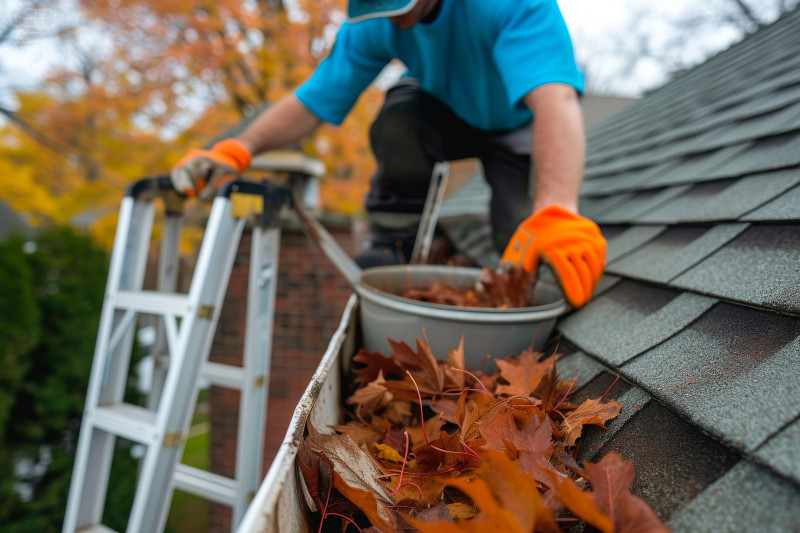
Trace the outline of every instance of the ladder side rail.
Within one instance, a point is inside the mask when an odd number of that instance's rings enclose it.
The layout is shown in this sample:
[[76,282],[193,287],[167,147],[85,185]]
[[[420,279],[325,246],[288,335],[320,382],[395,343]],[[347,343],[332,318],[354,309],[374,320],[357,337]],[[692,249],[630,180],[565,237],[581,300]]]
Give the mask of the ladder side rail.
[[[173,211],[168,208],[166,212],[164,229],[161,242],[157,281],[157,291],[162,292],[176,292],[180,264],[179,253],[182,230],[182,212]],[[154,412],[158,407],[170,361],[169,352],[170,345],[167,335],[167,330],[170,326],[169,320],[175,318],[166,316],[156,324],[156,338],[152,349],[153,365],[153,373],[151,387],[147,400],[147,407]]]
[[[114,323],[118,318],[114,306],[114,298],[122,283],[129,284],[132,278],[123,271],[125,264],[133,260],[131,254],[141,249],[140,245],[130,243],[142,240],[142,235],[149,232],[142,231],[142,224],[134,222],[134,217],[147,215],[130,195],[122,199],[109,268],[97,338],[75,458],[68,496],[68,502],[62,531],[71,533],[81,527],[98,523],[102,515],[110,470],[110,464],[116,437],[93,427],[91,419],[101,399],[108,397],[109,393],[104,393],[104,382],[108,384],[111,368],[109,358],[117,354],[117,349],[109,353],[109,342]],[[121,337],[117,345],[125,342]]]
[[[229,216],[230,202],[226,197],[217,196],[214,201],[189,294],[189,313],[181,323],[176,347],[171,347],[174,355],[170,364],[174,371],[168,372],[161,401],[162,405],[172,409],[158,408],[158,427],[164,429],[163,449],[158,450],[159,444],[148,448],[144,460],[128,527],[130,532],[163,530],[171,500],[174,472],[184,447],[183,435],[191,420],[192,408],[196,402],[200,369],[209,354],[220,311],[245,221]],[[198,316],[202,306],[212,306],[211,316]]]
[[[142,290],[152,230],[155,204],[151,201],[136,201],[133,206],[130,237],[127,243],[128,247],[125,256],[117,286],[112,288],[113,292],[110,296],[110,305],[115,306],[117,292]],[[98,404],[115,403],[122,401],[126,386],[136,321],[132,320],[114,348],[107,347],[111,356],[105,361],[108,366],[107,378],[102,384],[102,389],[98,398]],[[123,310],[114,310],[114,328],[121,326],[127,312]]]
[[272,343],[280,245],[280,229],[276,227],[257,227],[253,229],[249,278],[247,312],[243,366],[245,373],[244,385],[241,389],[237,436],[236,470],[235,477],[239,488],[232,518],[234,530],[242,519],[252,498],[257,490],[262,475],[263,453],[266,425],[266,410],[272,350]]

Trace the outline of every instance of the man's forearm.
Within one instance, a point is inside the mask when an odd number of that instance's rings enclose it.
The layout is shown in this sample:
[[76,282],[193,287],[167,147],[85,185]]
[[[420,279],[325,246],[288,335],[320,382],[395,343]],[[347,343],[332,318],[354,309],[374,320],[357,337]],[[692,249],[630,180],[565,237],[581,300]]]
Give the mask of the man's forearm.
[[255,120],[237,139],[254,155],[270,150],[285,147],[312,133],[322,122],[300,102],[293,93],[286,96],[260,114]]
[[578,197],[583,175],[585,160],[585,138],[582,115],[576,92],[573,88],[565,85],[552,84],[540,87],[528,94],[524,100],[534,113],[532,157],[536,178],[532,212],[548,205],[558,204],[569,210],[578,213]]

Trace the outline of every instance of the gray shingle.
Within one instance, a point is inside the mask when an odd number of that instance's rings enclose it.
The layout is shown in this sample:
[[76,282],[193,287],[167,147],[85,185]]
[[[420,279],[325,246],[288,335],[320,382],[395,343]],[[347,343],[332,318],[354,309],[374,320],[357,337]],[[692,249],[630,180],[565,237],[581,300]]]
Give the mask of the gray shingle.
[[653,179],[649,185],[655,187],[689,183],[698,183],[706,180],[711,170],[717,168],[720,164],[730,160],[747,147],[746,143],[702,153],[686,156],[679,161],[669,170]]
[[796,420],[790,425],[774,436],[756,451],[755,456],[776,471],[794,479],[800,485],[800,420]]
[[675,226],[669,228],[654,240],[609,266],[608,271],[615,274],[662,283],[666,283],[696,264],[744,231],[749,224],[735,223],[712,226]]
[[744,221],[777,221],[800,220],[800,187],[795,187],[771,201],[740,219]]
[[619,416],[607,422],[605,429],[595,426],[586,426],[582,434],[578,451],[578,459],[582,461],[588,459],[593,461],[603,455],[603,449],[633,417],[637,415],[649,402],[652,397],[645,391],[638,387],[632,387],[614,400],[621,404],[622,408]]
[[737,176],[757,172],[794,166],[800,164],[800,129],[795,131],[778,135],[752,142],[747,149],[743,150],[735,155],[728,161],[713,169],[710,176]]
[[764,468],[746,461],[742,461],[723,477],[708,488],[666,523],[676,533],[686,532],[701,533],[739,533],[744,532],[783,533],[800,531],[800,491],[789,482],[779,478]]
[[[793,318],[724,303],[720,303],[676,335],[624,365],[622,369],[625,375],[714,435],[744,451],[752,451],[791,420],[800,415],[800,373],[786,371],[800,366],[800,320]],[[764,401],[768,396],[769,408],[765,408]]]
[[[797,121],[800,116],[800,104],[794,103],[800,95],[791,95],[794,104],[787,107],[779,107],[754,116],[748,116],[736,122],[713,129],[700,138],[695,139],[696,150],[710,150],[726,146],[737,144],[764,136],[768,136],[797,127]],[[781,105],[773,99],[773,105]]]
[[[786,69],[779,72],[776,78],[762,80],[732,94],[728,91],[722,99],[712,101],[689,110],[689,114],[679,123],[657,135],[640,135],[618,142],[618,133],[599,139],[594,129],[589,132],[589,156],[587,164],[592,172],[595,165],[646,152],[654,148],[674,143],[675,148],[669,152],[659,152],[660,156],[649,162],[659,161],[664,157],[677,157],[705,151],[730,144],[734,138],[742,140],[755,138],[758,134],[752,133],[738,137],[730,137],[724,142],[715,141],[718,134],[710,135],[711,130],[727,130],[737,123],[761,115],[789,108],[800,101],[800,68],[792,69],[786,64]],[[786,121],[776,125],[782,131],[791,125],[791,113],[787,113]],[[800,67],[800,60],[795,60],[796,66]],[[769,135],[775,131],[766,131]]]
[[650,166],[633,170],[619,174],[598,174],[594,177],[587,176],[582,186],[581,193],[588,196],[595,195],[601,195],[632,190],[636,190],[639,186],[648,184],[651,180],[673,164],[672,162],[666,164]]
[[596,298],[580,311],[559,321],[558,328],[566,338],[584,351],[612,366],[620,364],[649,349],[680,331],[716,303],[715,299],[689,293],[680,293],[627,281],[622,281],[602,295]]
[[558,372],[561,379],[571,382],[573,379],[577,379],[575,387],[579,388],[585,385],[605,370],[605,367],[595,359],[579,351],[577,351],[562,357],[558,360],[557,365]]
[[579,201],[579,212],[583,215],[594,220],[597,216],[610,209],[622,203],[627,201],[632,197],[632,193],[624,193],[600,198],[585,197],[581,197]]
[[771,200],[800,183],[800,173],[789,170],[754,175],[742,178],[719,180],[698,184],[683,195],[641,217],[641,221],[653,223],[700,223],[710,221],[734,221]]
[[[599,452],[592,454],[592,460],[596,460],[611,448],[627,459],[632,459],[635,475],[631,490],[650,504],[658,516],[666,520],[737,464],[739,456],[705,435],[654,400],[649,400],[617,433]],[[631,389],[630,393],[640,389]]]
[[[607,237],[608,244],[606,256],[606,262],[609,264],[653,239],[663,232],[667,226],[657,225],[645,226],[632,227],[612,237]],[[603,226],[603,234],[606,235],[605,230],[606,226]]]
[[693,290],[714,296],[748,303],[755,306],[793,313],[800,313],[800,234],[800,228],[796,225],[776,225],[753,225],[716,252],[671,282],[672,286]]
[[691,187],[691,185],[683,185],[681,186],[675,186],[662,189],[651,189],[638,192],[631,199],[608,211],[596,217],[597,223],[630,223],[635,221],[652,210],[657,208],[669,201],[687,192]]

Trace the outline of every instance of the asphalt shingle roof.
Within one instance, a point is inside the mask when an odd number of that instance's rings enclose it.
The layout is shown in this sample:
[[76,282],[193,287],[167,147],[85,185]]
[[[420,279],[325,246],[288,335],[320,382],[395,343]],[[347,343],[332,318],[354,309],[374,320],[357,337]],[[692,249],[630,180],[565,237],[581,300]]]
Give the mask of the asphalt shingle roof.
[[570,353],[560,363],[561,376],[592,392],[617,373],[627,385],[609,393],[624,405],[621,417],[609,424],[608,430],[591,429],[582,440],[578,458],[596,460],[611,449],[633,458],[637,476],[633,487],[675,531],[800,531],[800,38],[800,8],[588,130],[587,166],[579,209],[599,224],[608,241],[606,274],[591,303],[558,321],[561,345]]

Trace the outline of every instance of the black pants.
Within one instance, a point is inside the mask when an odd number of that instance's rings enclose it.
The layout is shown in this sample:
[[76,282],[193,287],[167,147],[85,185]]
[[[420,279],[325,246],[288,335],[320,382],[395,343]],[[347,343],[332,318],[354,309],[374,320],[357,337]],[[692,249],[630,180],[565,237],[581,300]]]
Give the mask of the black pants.
[[366,198],[366,207],[371,227],[372,246],[392,246],[399,240],[412,243],[427,194],[433,166],[436,162],[478,157],[482,162],[485,178],[492,191],[490,214],[493,243],[501,253],[518,225],[531,211],[530,128],[516,132],[485,131],[474,128],[462,120],[442,102],[421,90],[415,80],[403,80],[387,92],[384,104],[370,131],[370,140],[377,163],[377,170],[371,181],[371,189]]

